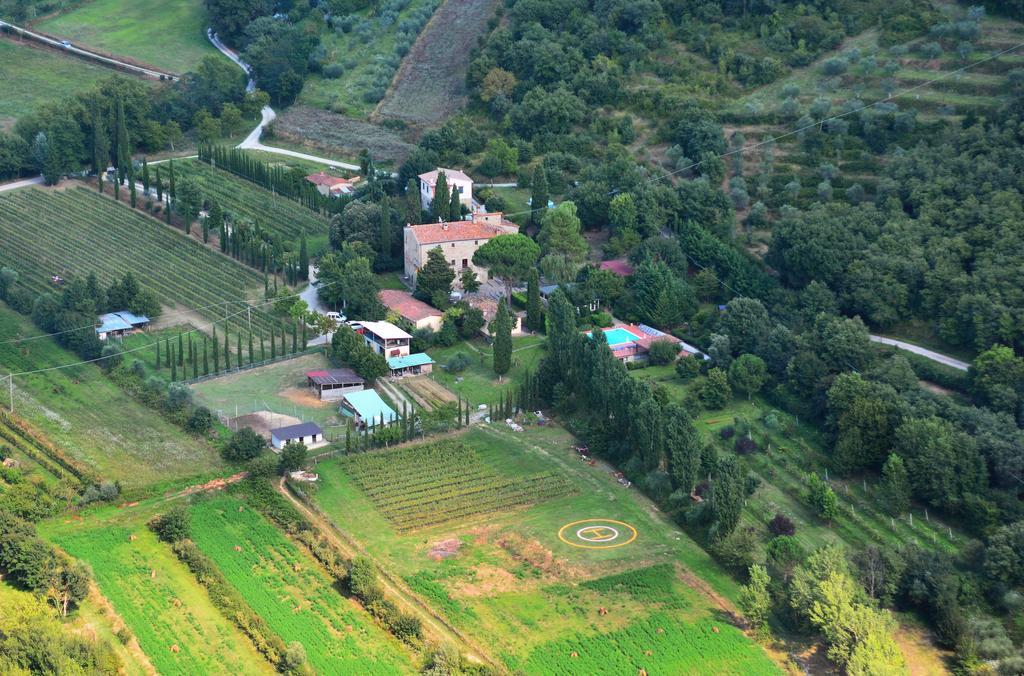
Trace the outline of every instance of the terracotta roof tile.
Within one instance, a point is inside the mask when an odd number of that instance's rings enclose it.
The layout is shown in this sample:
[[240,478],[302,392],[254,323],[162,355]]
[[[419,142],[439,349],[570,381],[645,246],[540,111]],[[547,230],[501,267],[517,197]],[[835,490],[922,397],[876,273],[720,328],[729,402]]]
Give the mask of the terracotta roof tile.
[[419,244],[430,244],[459,241],[489,239],[502,234],[507,234],[509,230],[495,225],[470,221],[455,221],[447,223],[433,223],[410,226],[415,238]]
[[441,317],[442,313],[428,304],[415,298],[408,292],[400,290],[380,290],[377,297],[384,305],[393,310],[403,317],[414,322],[430,317]]

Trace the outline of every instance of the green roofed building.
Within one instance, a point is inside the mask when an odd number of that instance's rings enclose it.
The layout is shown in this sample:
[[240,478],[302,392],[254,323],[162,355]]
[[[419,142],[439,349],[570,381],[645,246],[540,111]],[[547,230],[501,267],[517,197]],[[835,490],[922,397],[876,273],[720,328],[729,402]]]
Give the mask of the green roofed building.
[[357,425],[364,428],[393,422],[398,419],[397,413],[387,405],[377,392],[371,389],[348,393],[343,396],[339,410],[342,414],[353,416]]
[[412,375],[427,374],[431,372],[434,361],[431,357],[424,353],[418,353],[407,355],[389,358],[387,362],[392,377],[397,377],[407,375]]

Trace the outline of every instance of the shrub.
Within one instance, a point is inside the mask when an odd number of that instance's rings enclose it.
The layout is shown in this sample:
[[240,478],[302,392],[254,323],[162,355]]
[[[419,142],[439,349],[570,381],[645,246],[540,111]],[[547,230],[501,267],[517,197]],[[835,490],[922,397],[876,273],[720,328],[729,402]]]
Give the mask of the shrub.
[[250,460],[260,455],[266,445],[264,439],[250,428],[243,428],[235,433],[222,451],[222,455],[226,460],[238,462]]
[[668,364],[675,360],[679,352],[679,346],[675,341],[663,340],[658,340],[651,344],[649,351],[649,358],[652,365],[663,365]]
[[323,78],[334,79],[339,78],[344,74],[345,70],[341,64],[335,63],[331,63],[324,67],[322,71]]
[[594,313],[590,318],[595,327],[604,328],[610,327],[614,324],[614,319],[610,313],[602,311]]
[[160,540],[170,543],[174,543],[189,538],[191,534],[188,508],[184,505],[177,505],[164,514],[150,521],[150,527]]
[[446,365],[446,369],[451,373],[460,373],[472,364],[472,360],[470,356],[463,352],[458,352],[449,359]]
[[741,455],[749,454],[755,452],[758,448],[757,443],[749,437],[744,436],[736,439],[734,446],[735,452]]
[[721,439],[726,440],[732,438],[735,434],[735,428],[732,426],[727,426],[722,428],[719,432]]
[[684,381],[688,381],[694,378],[700,374],[702,362],[699,358],[693,357],[687,357],[685,356],[676,362],[675,370],[678,377]]
[[796,527],[793,521],[782,513],[777,513],[774,517],[768,524],[768,530],[775,536],[793,536],[796,531]]

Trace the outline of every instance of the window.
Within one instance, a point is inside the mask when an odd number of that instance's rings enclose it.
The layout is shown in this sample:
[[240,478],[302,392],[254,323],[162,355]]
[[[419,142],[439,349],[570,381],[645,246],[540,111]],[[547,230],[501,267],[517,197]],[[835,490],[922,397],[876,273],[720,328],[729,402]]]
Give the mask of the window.
[[451,266],[454,268],[456,265],[456,261],[457,260],[453,259],[451,261]]
[[463,194],[463,190],[464,190],[463,186],[459,186],[458,185],[457,190],[460,195]]
[[462,268],[464,269],[468,267],[468,259],[464,259],[466,258],[462,259]]
[[451,243],[451,248],[454,248],[455,247],[455,243]]
[[478,240],[474,240],[474,244],[475,246],[478,245]]

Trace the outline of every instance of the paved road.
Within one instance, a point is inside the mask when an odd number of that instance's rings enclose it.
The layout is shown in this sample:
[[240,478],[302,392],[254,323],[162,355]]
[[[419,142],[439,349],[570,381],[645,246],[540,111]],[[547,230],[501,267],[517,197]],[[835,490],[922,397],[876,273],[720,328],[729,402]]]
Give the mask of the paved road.
[[52,47],[74,54],[141,75],[157,79],[168,79],[175,81],[179,79],[177,75],[168,72],[152,69],[126,62],[97,53],[84,48],[73,45],[65,46],[61,41],[42,34],[36,33],[6,22],[0,21],[0,28],[5,28],[24,37],[29,38]]
[[876,335],[870,335],[869,337],[872,342],[893,346],[925,357],[929,359],[962,371],[968,371],[970,364],[954,358],[922,347],[898,340]]
[[34,185],[39,185],[44,183],[44,180],[42,176],[38,176],[32,178],[14,181],[9,183],[0,184],[0,192],[4,192]]

